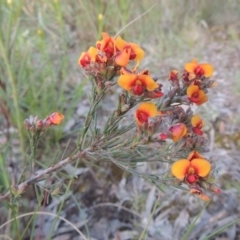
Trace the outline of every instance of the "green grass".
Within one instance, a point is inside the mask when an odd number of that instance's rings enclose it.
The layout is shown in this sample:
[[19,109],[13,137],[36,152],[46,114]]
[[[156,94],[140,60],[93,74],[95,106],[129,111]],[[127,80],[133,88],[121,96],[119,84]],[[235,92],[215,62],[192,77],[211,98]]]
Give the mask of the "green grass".
[[[9,163],[8,159],[13,155],[12,148],[13,143],[17,138],[19,151],[15,157],[20,165],[27,165],[26,161],[29,150],[28,137],[23,125],[23,120],[32,114],[43,118],[55,111],[62,112],[65,116],[64,124],[71,118],[78,104],[87,93],[83,93],[83,87],[86,83],[86,79],[77,64],[78,57],[82,51],[86,51],[90,45],[94,45],[97,39],[101,39],[101,32],[105,31],[112,35],[114,35],[127,24],[154,6],[152,10],[141,18],[133,23],[121,32],[121,36],[128,41],[135,42],[143,46],[146,51],[146,55],[151,55],[154,60],[153,69],[159,69],[159,62],[168,57],[175,56],[177,62],[188,49],[197,47],[201,34],[208,34],[210,30],[219,27],[228,29],[230,38],[236,43],[239,39],[237,29],[239,20],[240,0],[232,0],[222,1],[220,5],[218,0],[192,1],[188,0],[180,1],[176,4],[176,0],[163,1],[149,0],[118,1],[112,0],[107,1],[99,0],[80,1],[46,0],[33,1],[25,0],[0,0],[0,105],[1,109],[0,120],[0,130],[16,129],[8,139],[8,143],[0,146],[1,153],[0,158],[0,166],[3,173],[0,177],[0,184],[5,191],[11,185],[12,177],[6,170]],[[44,136],[38,155],[38,161],[47,166],[50,160],[57,159],[64,151],[58,141],[64,137],[63,131],[64,123]],[[44,192],[40,189],[36,202],[36,210],[39,209]],[[10,226],[10,232],[16,237],[16,223]],[[71,179],[64,189],[64,194],[68,194],[71,187]],[[30,219],[29,223],[34,230],[34,219]],[[58,212],[63,209],[65,200]],[[13,212],[7,218],[14,216]],[[146,68],[147,61],[143,63]],[[14,211],[19,211],[17,206]]]

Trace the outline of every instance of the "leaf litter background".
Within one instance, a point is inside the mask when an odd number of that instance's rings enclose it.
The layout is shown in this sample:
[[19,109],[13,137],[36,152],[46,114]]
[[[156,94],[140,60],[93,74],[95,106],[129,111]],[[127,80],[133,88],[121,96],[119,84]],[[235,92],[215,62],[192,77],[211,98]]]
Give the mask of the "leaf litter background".
[[[229,21],[231,14],[218,16],[220,20],[212,23],[204,19],[197,21],[188,29],[182,28],[181,36],[170,46],[166,46],[169,39],[176,37],[171,35],[172,22],[174,22],[171,5],[166,5],[161,19],[159,28],[153,28],[151,34],[146,33],[151,30],[147,29],[145,33],[141,33],[141,41],[131,35],[131,29],[139,22],[135,23],[124,32],[128,41],[138,42],[145,50],[146,56],[140,66],[141,69],[148,68],[152,74],[162,80],[165,87],[167,87],[167,79],[169,71],[173,69],[182,70],[184,63],[196,57],[201,62],[209,62],[216,68],[213,78],[217,80],[218,86],[210,91],[210,101],[199,110],[206,122],[205,133],[209,140],[209,151],[206,155],[217,163],[219,174],[219,186],[222,191],[220,195],[213,195],[211,202],[203,212],[187,239],[202,239],[216,229],[227,224],[240,217],[239,201],[240,179],[239,149],[240,145],[240,108],[239,104],[240,96],[240,15],[233,14]],[[164,240],[181,239],[189,225],[204,206],[203,202],[181,190],[170,188],[161,193],[156,187],[136,176],[128,174],[117,168],[114,164],[104,163],[98,163],[99,167],[80,164],[75,172],[74,166],[68,166],[63,170],[70,175],[74,170],[77,177],[67,197],[63,196],[51,198],[44,210],[56,214],[63,198],[67,199],[60,214],[80,229],[86,237],[90,235],[92,240],[118,240],[137,239],[147,224],[154,204],[159,195],[159,204],[148,229],[148,233],[145,239],[154,240]],[[88,33],[83,37],[90,39],[81,47],[77,26],[71,28],[71,23],[65,22],[74,43],[68,52],[70,65],[74,66],[71,73],[68,77],[70,82],[76,80],[76,85],[85,80],[84,92],[89,93],[90,85],[86,81],[82,71],[78,69],[77,60],[80,53],[95,43],[95,37]],[[79,102],[71,118],[65,123],[64,131],[68,136],[74,130],[81,128],[89,106],[89,101],[86,94]],[[70,226],[59,220],[55,228],[53,240],[80,239]],[[51,230],[54,219],[47,216],[37,218],[35,233],[39,233],[39,227],[43,240]],[[240,239],[240,226],[238,222],[211,239],[225,240]],[[105,116],[115,108],[116,93],[112,93],[103,100],[99,113],[104,120]],[[34,210],[36,202],[30,188],[23,197],[21,212],[27,206]],[[152,169],[146,163],[138,167],[139,172],[152,173]],[[67,145],[68,139],[67,137],[61,140],[62,147]],[[147,15],[141,19],[146,23],[151,16]],[[27,224],[27,219],[22,219],[23,226]],[[67,151],[71,152],[74,146],[70,146]],[[71,193],[76,197],[74,202]],[[155,29],[161,29],[160,33]]]

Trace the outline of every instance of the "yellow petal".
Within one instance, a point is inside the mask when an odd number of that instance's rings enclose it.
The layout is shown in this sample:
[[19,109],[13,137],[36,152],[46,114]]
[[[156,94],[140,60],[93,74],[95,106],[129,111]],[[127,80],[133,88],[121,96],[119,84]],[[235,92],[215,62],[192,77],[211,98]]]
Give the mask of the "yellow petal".
[[122,51],[117,53],[115,60],[115,63],[118,65],[122,67],[126,67],[129,61],[130,53],[130,49],[123,49]]
[[191,123],[193,127],[195,127],[202,128],[204,124],[204,123],[198,114],[194,115],[191,119]]
[[196,105],[200,105],[208,101],[208,97],[207,96],[203,90],[199,90],[198,95],[198,102],[197,100]]
[[142,60],[145,54],[143,50],[136,44],[134,43],[130,43],[130,45],[132,50],[136,55],[137,56],[133,59],[138,62]]
[[201,177],[206,177],[209,173],[211,169],[211,165],[210,162],[204,159],[198,158],[196,158],[191,161],[191,165],[194,169],[196,174]]
[[125,75],[121,75],[118,79],[118,85],[124,89],[128,91],[130,91],[136,81],[137,77],[137,75],[133,74],[127,74]]
[[150,117],[154,117],[158,115],[158,111],[156,105],[154,103],[150,102],[145,102],[141,104],[140,104],[137,109],[135,113],[135,118],[138,124],[139,125],[143,125],[145,121],[146,123],[146,118]]
[[141,81],[148,91],[152,91],[159,87],[159,86],[150,76],[146,75],[140,75],[139,74],[138,79]]
[[171,168],[171,171],[172,173],[177,179],[182,180],[183,180],[188,171],[188,169],[190,166],[190,161],[189,161],[186,159],[183,159],[179,160],[174,163],[173,164]]
[[[196,105],[200,105],[208,101],[208,98],[204,91],[199,88],[200,87],[196,85],[192,85],[187,88],[187,95],[190,100],[191,101],[195,103]],[[192,95],[197,95],[195,96]]]
[[97,52],[98,54],[98,49],[94,47],[90,47],[88,51],[88,53],[91,59],[91,61],[95,61],[96,60]]
[[214,69],[212,65],[205,63],[204,64],[200,64],[200,66],[204,71],[204,75],[205,77],[209,77],[212,76],[212,75],[214,71]]
[[122,50],[129,44],[125,41],[119,36],[115,39],[117,40],[115,42],[117,49]]
[[140,111],[144,111],[148,113],[149,117],[154,117],[158,115],[158,111],[156,105],[154,103],[150,102],[143,102],[145,103],[140,104],[137,110]]
[[190,62],[185,64],[185,70],[190,73],[194,73],[195,68],[198,66],[198,63],[194,61],[195,62]]
[[187,90],[187,96],[190,97],[195,93],[197,93],[199,90],[199,86],[195,85],[192,85],[188,87]]

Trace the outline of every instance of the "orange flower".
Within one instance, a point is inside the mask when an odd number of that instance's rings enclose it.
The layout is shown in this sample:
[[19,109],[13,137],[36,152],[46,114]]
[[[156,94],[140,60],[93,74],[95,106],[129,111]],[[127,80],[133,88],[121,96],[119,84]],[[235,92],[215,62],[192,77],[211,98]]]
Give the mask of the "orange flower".
[[118,85],[124,89],[128,91],[132,90],[133,94],[136,95],[142,95],[146,88],[148,91],[152,91],[155,89],[159,87],[159,86],[149,75],[125,74],[123,75],[121,75],[118,80]]
[[90,47],[88,51],[81,54],[78,62],[80,66],[84,68],[85,67],[91,63],[91,62],[95,62],[97,57],[98,49],[94,48],[95,47]]
[[119,52],[116,54],[116,58],[115,61],[117,65],[124,67],[127,65],[129,60],[135,60],[137,63],[136,68],[144,56],[144,52],[137,44],[133,43],[128,43],[125,41],[119,36],[118,36],[115,41],[117,50]]
[[194,133],[198,135],[202,135],[203,134],[202,129],[202,128],[204,124],[203,120],[201,119],[199,115],[194,115],[191,120],[191,125],[192,123],[193,128],[192,128]]
[[64,117],[61,113],[57,112],[52,113],[50,116],[49,115],[46,119],[46,121],[53,125],[59,125],[62,121],[64,118]]
[[154,103],[150,102],[145,102],[141,104],[140,104],[135,113],[135,118],[137,122],[137,124],[141,126],[148,123],[148,118],[150,117],[154,117],[158,115],[158,111],[156,105]]
[[196,158],[191,161],[190,161],[186,159],[182,159],[177,161],[172,165],[171,170],[172,174],[178,179],[182,181],[185,179],[186,182],[190,184],[192,184],[196,183],[199,179],[199,177],[206,177],[209,173],[211,169],[211,165],[207,160],[200,158]]
[[199,88],[200,87],[196,85],[192,85],[187,88],[187,95],[190,101],[196,104],[196,105],[200,105],[208,101],[208,97],[207,96],[203,90]]
[[128,48],[124,49],[116,54],[115,61],[115,63],[119,66],[126,67],[129,62],[130,55],[130,51],[132,51]]
[[190,73],[194,73],[195,74],[197,78],[201,78],[203,76],[208,78],[209,77],[213,74],[214,68],[209,64],[208,63],[198,64],[198,61],[196,60],[192,60],[192,62],[186,63],[185,66],[185,70]]
[[101,40],[96,42],[96,48],[105,53],[107,58],[111,58],[114,55],[115,51],[115,39],[111,37],[105,32],[102,33],[102,37],[103,39]]
[[187,132],[187,130],[186,125],[182,123],[177,123],[179,124],[176,124],[172,126],[171,127],[169,130],[171,133],[172,131],[172,138],[174,142],[176,142],[182,138]]
[[191,152],[190,152],[189,156],[186,158],[190,161],[191,161],[196,158],[205,159],[205,157],[204,157],[196,151],[195,150]]

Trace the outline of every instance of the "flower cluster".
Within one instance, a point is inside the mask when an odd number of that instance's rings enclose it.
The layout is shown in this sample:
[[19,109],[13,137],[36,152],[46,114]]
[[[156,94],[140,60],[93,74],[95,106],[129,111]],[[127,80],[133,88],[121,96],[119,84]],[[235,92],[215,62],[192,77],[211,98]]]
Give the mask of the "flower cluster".
[[[125,41],[119,36],[115,39],[104,32],[102,35],[102,40],[96,42],[96,47],[90,47],[88,51],[81,54],[78,62],[81,67],[85,69],[86,73],[95,77],[95,82],[98,88],[98,89],[102,90],[114,77],[120,75],[118,82],[119,86],[137,96],[145,95],[146,97],[155,98],[161,97],[163,94],[161,91],[161,85],[157,84],[151,77],[149,71],[145,70],[138,73],[135,73],[140,61],[144,58],[144,51],[135,43],[129,43]],[[132,70],[127,69],[126,66],[133,60],[137,63]]]
[[83,68],[87,69],[96,73],[99,70],[106,70],[107,66],[120,67],[126,67],[130,60],[136,60],[137,66],[144,56],[144,52],[137,44],[133,43],[129,43],[125,41],[119,36],[115,39],[104,32],[102,35],[103,39],[96,42],[96,47],[90,47],[88,51],[82,53],[79,59],[79,63]]
[[[202,188],[206,188],[218,193],[219,191],[212,183],[212,177],[210,182],[210,177],[212,168],[211,163],[195,150],[206,150],[206,146],[207,140],[204,136],[203,131],[204,122],[198,114],[194,114],[190,106],[194,104],[200,106],[208,101],[208,89],[216,85],[216,82],[210,79],[215,69],[209,63],[200,63],[196,60],[186,63],[183,71],[179,78],[178,70],[172,70],[169,75],[169,80],[170,86],[169,90],[163,93],[162,86],[156,79],[152,78],[148,70],[138,70],[139,62],[144,58],[144,51],[135,43],[129,43],[125,41],[119,36],[115,38],[111,37],[107,33],[103,33],[101,41],[97,41],[95,47],[90,47],[88,51],[82,53],[79,59],[79,65],[85,70],[87,74],[92,76],[95,80],[94,84],[99,89],[117,84],[123,91],[119,98],[118,108],[115,112],[116,117],[124,114],[137,105],[134,115],[135,117],[137,130],[136,135],[141,144],[157,143],[160,147],[165,144],[173,144],[178,151],[184,150],[190,152],[189,156],[174,162],[171,168],[171,173],[179,182],[179,184],[187,184],[192,194],[199,195],[202,200],[210,199],[203,193]],[[136,63],[131,70],[128,65],[133,59]],[[117,77],[116,82],[114,77]]]

